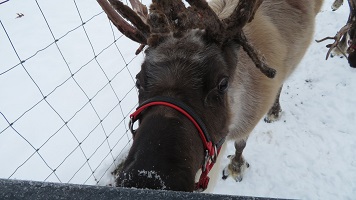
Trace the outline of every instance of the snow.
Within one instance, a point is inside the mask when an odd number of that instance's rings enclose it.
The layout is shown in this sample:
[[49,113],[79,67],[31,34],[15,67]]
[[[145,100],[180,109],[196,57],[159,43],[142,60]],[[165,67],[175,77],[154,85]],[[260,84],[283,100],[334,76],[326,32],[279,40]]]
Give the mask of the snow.
[[[126,154],[131,142],[131,137],[127,127],[129,114],[137,106],[137,93],[134,87],[134,77],[139,70],[144,55],[133,55],[138,45],[123,36],[112,26],[96,1],[64,1],[58,4],[43,0],[31,1],[11,0],[0,5],[0,160],[2,164],[0,178],[19,179],[95,185],[112,181],[111,172]],[[246,159],[250,164],[241,183],[230,179],[218,181],[212,193],[221,194],[283,198],[318,199],[354,199],[356,195],[356,69],[350,68],[345,58],[336,57],[325,60],[327,50],[324,46],[331,41],[320,43],[313,42],[306,55],[296,71],[286,82],[281,96],[282,116],[280,120],[271,124],[261,121],[251,135],[244,153]],[[346,22],[349,10],[348,5],[344,5],[333,13],[330,8],[334,0],[325,0],[322,10],[317,17],[317,24],[314,38],[319,39],[334,35]],[[222,156],[221,171],[230,161],[225,157],[235,151],[233,145],[230,141],[226,152]],[[24,13],[23,17],[17,19],[17,13]]]
[[157,172],[152,170],[148,171],[144,170],[138,170],[138,175],[141,176],[145,176],[149,179],[154,179],[160,182],[160,186],[162,186],[159,188],[163,190],[166,189],[165,183],[160,176]]

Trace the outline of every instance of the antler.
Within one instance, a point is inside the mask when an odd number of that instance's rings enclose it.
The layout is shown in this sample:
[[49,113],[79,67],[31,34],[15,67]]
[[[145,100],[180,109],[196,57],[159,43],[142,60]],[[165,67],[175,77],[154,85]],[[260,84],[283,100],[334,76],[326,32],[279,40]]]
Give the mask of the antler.
[[[265,75],[270,78],[274,78],[276,74],[276,70],[269,67],[264,58],[248,41],[245,35],[242,30],[245,25],[253,20],[255,14],[260,5],[262,4],[263,0],[240,0],[238,4],[233,12],[229,18],[225,19],[221,22],[219,18],[209,6],[205,0],[186,0],[191,5],[197,7],[198,10],[204,12],[199,13],[200,15],[210,17],[205,26],[211,28],[207,32],[218,38],[222,38],[223,41],[230,38],[238,42],[243,48],[252,60],[256,66]],[[221,36],[221,32],[225,32],[225,35]]]
[[247,53],[258,69],[265,75],[270,78],[274,78],[277,72],[276,71],[276,70],[268,66],[264,57],[265,56],[260,55],[260,54],[248,41],[246,37],[242,31],[238,36],[237,40],[243,48],[246,53]]
[[[147,14],[147,8],[137,0],[130,0],[134,11],[118,0],[97,0],[104,10],[108,15],[110,19],[121,32],[131,39],[142,44],[136,53],[141,52],[145,45],[154,46],[158,44],[168,34],[173,33],[174,37],[179,37],[187,30],[196,28],[205,29],[210,39],[220,44],[226,41],[233,40],[239,43],[247,53],[255,64],[267,77],[272,78],[276,75],[276,71],[267,65],[264,58],[259,53],[248,41],[242,30],[247,23],[251,22],[258,8],[262,4],[263,0],[240,0],[236,8],[229,18],[221,21],[205,0],[185,0],[191,5],[187,9],[181,0],[153,0],[150,9],[150,14]],[[122,18],[125,18],[133,24],[132,26]]]
[[[356,0],[348,0],[350,11],[349,17],[347,23],[338,31],[334,37],[326,37],[320,40],[317,40],[315,41],[319,43],[330,39],[335,41],[331,44],[326,45],[327,49],[328,47],[329,49],[326,56],[326,60],[328,59],[331,53],[335,48],[339,48],[339,44],[343,37],[346,37],[347,34],[351,29],[352,28],[356,27],[356,12],[355,8],[356,4]],[[352,42],[354,43],[356,42],[354,38]],[[350,46],[348,50],[349,51],[350,50]]]
[[322,39],[315,41],[319,43],[330,39],[334,40],[334,43],[326,45],[327,49],[328,47],[329,49],[326,56],[326,60],[328,59],[332,51],[336,48],[338,48],[340,42],[343,37],[346,37],[346,33],[350,30],[352,24],[348,23],[340,29],[334,37],[326,37]]

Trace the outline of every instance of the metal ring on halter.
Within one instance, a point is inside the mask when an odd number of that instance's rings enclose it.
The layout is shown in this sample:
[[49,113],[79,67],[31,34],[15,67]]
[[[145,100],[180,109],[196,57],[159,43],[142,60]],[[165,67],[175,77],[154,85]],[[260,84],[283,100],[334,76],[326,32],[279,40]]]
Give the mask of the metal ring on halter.
[[214,147],[214,154],[211,158],[211,160],[214,164],[216,162],[218,154],[217,146],[215,144]]
[[207,165],[210,158],[209,153],[209,151],[207,150],[205,150],[205,154],[204,161],[202,168],[202,172],[205,172],[206,170]]
[[130,117],[129,126],[129,128],[133,136],[134,136],[136,132],[137,131],[133,129],[134,123],[135,123],[134,118],[135,117]]

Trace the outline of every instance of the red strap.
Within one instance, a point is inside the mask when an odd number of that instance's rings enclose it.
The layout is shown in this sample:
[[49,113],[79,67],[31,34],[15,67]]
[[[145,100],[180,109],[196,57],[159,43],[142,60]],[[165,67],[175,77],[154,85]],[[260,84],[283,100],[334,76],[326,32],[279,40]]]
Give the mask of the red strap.
[[206,167],[206,170],[201,172],[203,173],[201,174],[198,182],[196,183],[195,184],[195,190],[198,191],[203,191],[207,189],[210,179],[208,176],[208,174],[212,168],[215,163],[214,162],[210,162]]
[[[210,179],[208,176],[208,175],[210,171],[213,167],[215,163],[216,162],[208,162],[207,166],[206,167],[205,171],[202,171],[202,173],[200,177],[198,182],[196,183],[195,184],[195,190],[197,191],[201,191],[201,192],[207,189]],[[217,155],[219,155],[221,148],[221,146],[217,151]]]
[[180,112],[188,118],[194,125],[196,127],[203,142],[204,147],[209,151],[209,155],[212,156],[215,154],[212,142],[208,142],[202,130],[196,121],[191,115],[181,108],[173,104],[166,102],[156,101],[158,102],[151,102],[140,107],[133,113],[130,116],[131,119],[136,120],[138,115],[144,110],[150,106],[161,105],[165,106],[170,107]]
[[[137,119],[139,114],[147,108],[151,106],[161,105],[162,106],[166,106],[174,109],[178,111],[188,118],[194,125],[197,129],[202,140],[205,148],[208,152],[209,156],[205,161],[204,165],[206,165],[202,167],[202,173],[199,179],[199,183],[195,183],[195,189],[198,191],[203,191],[208,187],[209,179],[208,174],[214,165],[215,164],[215,160],[220,151],[221,147],[220,146],[218,150],[215,150],[215,147],[212,142],[207,140],[203,131],[198,122],[187,112],[183,109],[176,105],[172,103],[161,101],[154,101],[143,105],[136,110],[135,112],[130,115],[131,121],[132,119],[131,123],[134,123]],[[213,158],[214,160],[211,159]]]

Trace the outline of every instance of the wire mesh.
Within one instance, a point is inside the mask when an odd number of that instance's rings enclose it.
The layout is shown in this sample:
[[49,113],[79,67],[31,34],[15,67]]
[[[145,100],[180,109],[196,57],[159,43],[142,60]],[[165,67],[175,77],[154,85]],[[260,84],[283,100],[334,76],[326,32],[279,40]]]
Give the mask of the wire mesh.
[[138,72],[142,56],[134,56],[137,45],[121,35],[112,25],[96,1],[76,0],[55,3],[43,0],[37,0],[22,2],[13,0],[0,3],[0,115],[0,159],[2,163],[0,178],[59,182],[64,183],[101,184],[105,182],[106,175],[111,173],[131,143],[131,136],[127,128],[128,116],[137,106],[137,93],[134,82],[134,75]]

